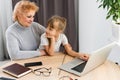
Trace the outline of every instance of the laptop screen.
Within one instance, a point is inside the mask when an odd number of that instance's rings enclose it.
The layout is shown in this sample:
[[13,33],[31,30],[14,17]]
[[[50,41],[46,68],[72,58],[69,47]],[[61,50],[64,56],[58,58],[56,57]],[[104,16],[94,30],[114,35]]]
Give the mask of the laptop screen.
[[87,62],[87,61],[84,62],[72,68],[72,70],[74,70],[78,72],[82,72]]

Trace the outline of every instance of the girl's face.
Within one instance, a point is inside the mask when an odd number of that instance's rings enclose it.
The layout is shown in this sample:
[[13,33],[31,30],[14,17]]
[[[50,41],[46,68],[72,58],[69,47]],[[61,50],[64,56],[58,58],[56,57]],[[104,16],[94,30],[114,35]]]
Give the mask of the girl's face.
[[18,21],[21,25],[25,27],[29,27],[33,21],[34,19],[35,11],[32,10],[26,13],[22,13],[18,14]]
[[51,36],[58,37],[58,36],[61,32],[62,31],[58,30],[58,26],[59,22],[54,22],[53,26],[55,27],[53,28],[52,28],[48,25],[46,29],[46,34],[47,36]]
[[57,34],[57,33],[56,29],[49,27],[47,27],[46,30],[46,35],[49,36],[54,36],[54,38]]

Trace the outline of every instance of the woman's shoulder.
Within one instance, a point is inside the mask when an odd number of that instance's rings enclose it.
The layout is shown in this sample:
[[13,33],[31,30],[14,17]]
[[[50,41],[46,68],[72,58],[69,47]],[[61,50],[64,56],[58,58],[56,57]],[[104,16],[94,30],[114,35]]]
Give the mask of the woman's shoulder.
[[38,30],[43,30],[44,32],[45,28],[45,27],[40,24],[36,22],[32,22],[31,27],[32,27]]
[[10,32],[14,30],[17,25],[17,23],[15,22],[7,28],[6,32]]
[[32,22],[32,24],[30,25],[34,26],[38,27],[36,26],[43,27],[42,25],[37,22]]
[[39,25],[39,23],[37,22],[32,22],[32,25]]

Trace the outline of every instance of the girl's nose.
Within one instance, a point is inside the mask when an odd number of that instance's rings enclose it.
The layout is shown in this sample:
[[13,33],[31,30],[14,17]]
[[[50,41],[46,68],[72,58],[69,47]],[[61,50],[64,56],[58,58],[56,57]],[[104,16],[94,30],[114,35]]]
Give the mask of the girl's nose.
[[46,31],[47,35],[49,32],[49,30],[47,28]]

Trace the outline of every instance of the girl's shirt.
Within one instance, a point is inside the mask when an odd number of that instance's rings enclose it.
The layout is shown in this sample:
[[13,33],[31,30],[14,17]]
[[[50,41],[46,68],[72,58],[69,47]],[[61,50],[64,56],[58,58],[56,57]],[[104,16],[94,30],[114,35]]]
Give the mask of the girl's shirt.
[[[68,40],[66,36],[64,35],[66,34],[60,34],[57,41],[56,40],[55,45],[54,49],[56,49],[53,51],[58,52],[60,49],[61,43],[64,47],[65,44],[68,44]],[[45,35],[47,35],[45,33],[41,35],[41,43],[39,47],[40,51],[41,49],[44,50],[44,46],[46,45],[47,47],[49,44],[49,42]]]

